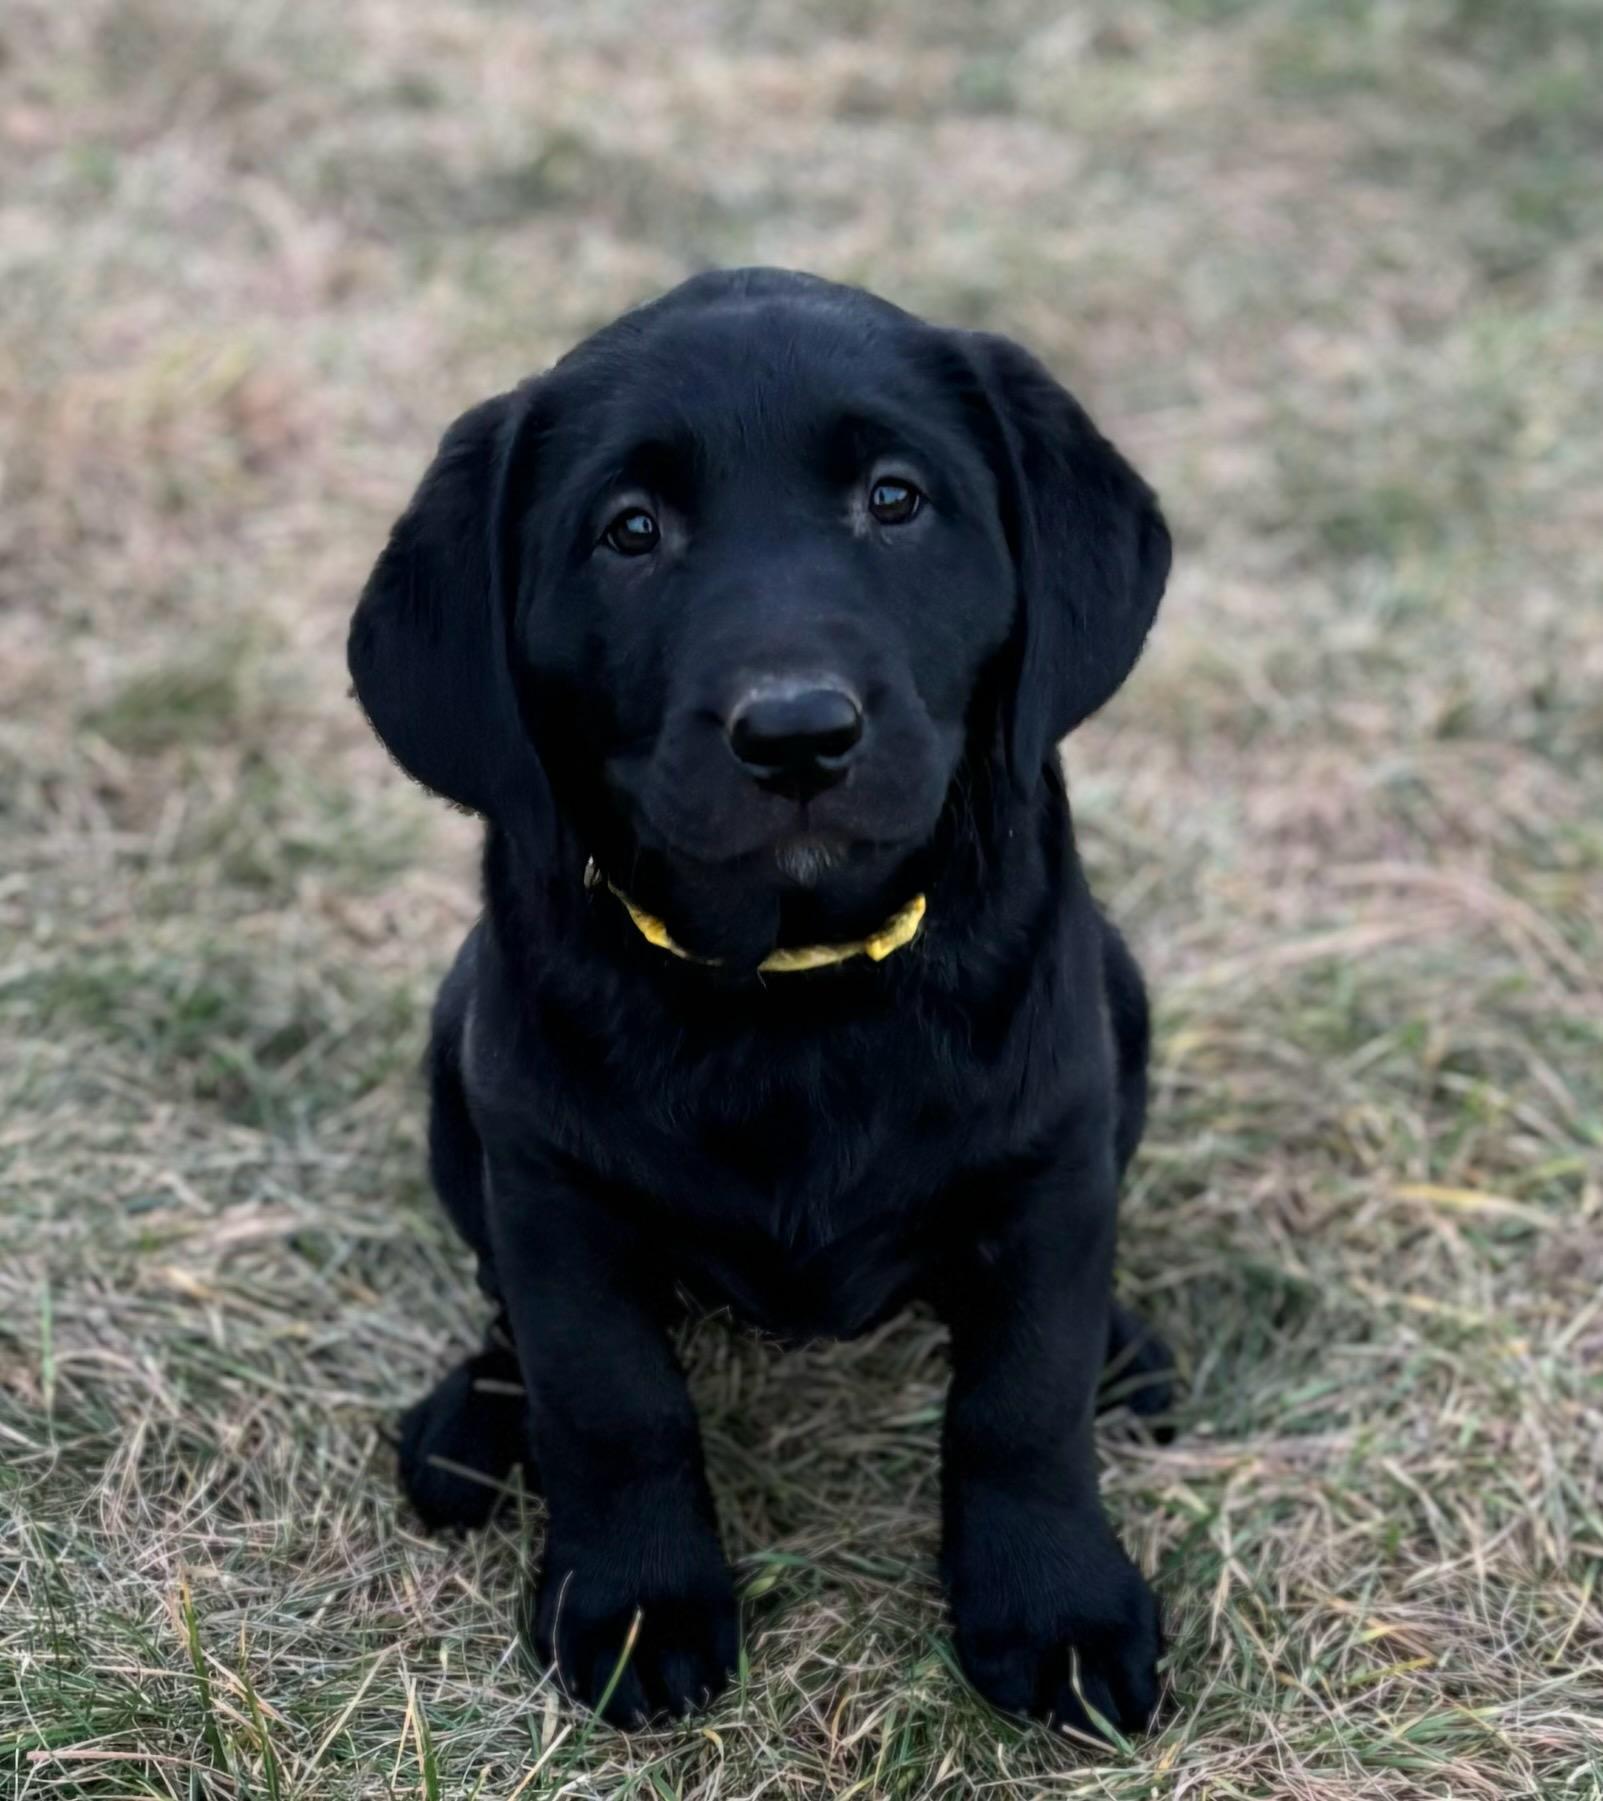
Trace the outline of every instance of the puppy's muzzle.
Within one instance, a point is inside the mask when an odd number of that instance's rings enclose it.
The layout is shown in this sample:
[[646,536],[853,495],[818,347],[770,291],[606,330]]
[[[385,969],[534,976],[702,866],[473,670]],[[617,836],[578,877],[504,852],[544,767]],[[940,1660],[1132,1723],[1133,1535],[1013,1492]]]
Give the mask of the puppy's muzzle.
[[732,752],[749,775],[765,789],[805,800],[840,782],[858,752],[864,733],[864,715],[858,699],[841,681],[824,678],[780,678],[755,685],[742,696],[727,716],[726,732]]

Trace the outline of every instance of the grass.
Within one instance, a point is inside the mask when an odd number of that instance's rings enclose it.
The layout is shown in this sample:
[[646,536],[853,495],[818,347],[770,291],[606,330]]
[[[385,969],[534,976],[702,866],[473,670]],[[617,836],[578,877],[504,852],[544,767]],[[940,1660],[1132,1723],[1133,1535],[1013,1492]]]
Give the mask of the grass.
[[[1087,4],[603,0],[583,9],[19,0],[0,27],[0,1794],[34,1798],[1017,1796],[1330,1800],[1603,1796],[1603,231],[1603,45],[1592,0],[1088,0]],[[1124,696],[1069,752],[1092,872],[1146,960],[1160,1000],[1155,1117],[1125,1208],[1123,1284],[1177,1345],[1189,1382],[1178,1441],[1161,1449],[1109,1428],[1105,1489],[1170,1612],[1169,1710],[1150,1739],[1100,1752],[991,1715],[956,1680],[931,1570],[942,1345],[927,1319],[790,1356],[702,1327],[687,1345],[747,1623],[740,1689],[694,1726],[625,1739],[567,1712],[517,1655],[512,1604],[540,1524],[533,1505],[466,1547],[425,1541],[395,1504],[387,1436],[396,1413],[479,1329],[470,1273],[423,1187],[417,1058],[430,991],[474,908],[472,828],[405,787],[354,716],[340,654],[347,612],[383,533],[447,419],[633,301],[708,261],[776,260],[862,280],[935,315],[1020,334],[1066,372],[1167,498],[1180,568],[1155,646]]]

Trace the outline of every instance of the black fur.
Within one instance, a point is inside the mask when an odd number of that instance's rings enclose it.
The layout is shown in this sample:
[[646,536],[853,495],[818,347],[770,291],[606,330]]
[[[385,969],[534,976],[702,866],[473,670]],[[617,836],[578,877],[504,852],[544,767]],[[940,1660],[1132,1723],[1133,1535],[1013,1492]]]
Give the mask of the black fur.
[[[688,1397],[667,1332],[684,1292],[789,1339],[858,1333],[919,1297],[951,1325],[953,1380],[945,1437],[942,1566],[964,1669],[995,1703],[1085,1726],[1087,1704],[1124,1729],[1144,1725],[1156,1703],[1157,1605],[1101,1513],[1090,1424],[1104,1362],[1144,1413],[1167,1406],[1167,1353],[1110,1300],[1117,1182],[1142,1132],[1148,1026],[1140,970],[1086,890],[1055,742],[1114,692],[1138,656],[1168,573],[1169,540],[1152,494],[1043,368],[1006,341],[934,328],[867,294],[779,271],[704,275],[610,326],[543,375],[455,424],[367,585],[351,631],[350,669],[374,728],[415,778],[486,817],[485,910],[441,989],[432,1036],[431,1174],[506,1320],[527,1402],[510,1393],[511,1352],[494,1344],[410,1411],[403,1429],[402,1480],[430,1523],[477,1524],[516,1464],[537,1459],[551,1523],[529,1631],[575,1697],[598,1703],[638,1612],[640,1636],[606,1711],[619,1722],[691,1707],[723,1686],[736,1658],[736,1613]],[[817,793],[758,778],[731,751],[731,709],[769,678],[834,682],[861,702],[862,743]],[[758,972],[775,946],[859,939],[921,890],[929,913],[916,942],[879,964],[859,959],[801,975]],[[703,962],[649,946],[606,885],[584,880],[591,860]],[[644,507],[660,532],[650,555],[626,556],[606,536],[613,516]],[[910,520],[885,523],[869,502],[888,478],[927,497]]]

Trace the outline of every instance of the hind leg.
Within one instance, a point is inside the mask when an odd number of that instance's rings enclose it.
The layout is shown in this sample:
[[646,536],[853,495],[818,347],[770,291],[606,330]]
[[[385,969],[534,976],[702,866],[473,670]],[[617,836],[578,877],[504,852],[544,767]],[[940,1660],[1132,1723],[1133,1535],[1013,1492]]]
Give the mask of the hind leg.
[[[522,1380],[504,1312],[488,1333],[484,1349],[453,1369],[401,1417],[398,1451],[400,1484],[427,1527],[468,1529],[484,1524],[506,1496],[508,1478],[521,1462],[527,1467],[528,1434]],[[484,1217],[483,1153],[460,1076],[460,1049],[477,933],[470,935],[437,998],[427,1064],[430,1086],[429,1161],[431,1177],[442,1206],[479,1258],[479,1283],[493,1299],[497,1293],[495,1268]]]
[[1122,1178],[1143,1135],[1146,1116],[1151,1027],[1148,997],[1140,968],[1116,927],[1103,918],[1103,966],[1108,1015],[1114,1042],[1117,1088],[1117,1107],[1114,1136],[1117,1167]]
[[[1132,1159],[1144,1129],[1147,1105],[1150,1016],[1145,984],[1139,967],[1117,929],[1104,919],[1104,970],[1109,1018],[1114,1037],[1118,1093],[1114,1151],[1121,1177]],[[1166,1344],[1135,1314],[1115,1302],[1110,1312],[1107,1360],[1098,1404],[1104,1409],[1122,1405],[1143,1418],[1157,1418],[1170,1412],[1174,1397],[1174,1357]],[[1153,1434],[1164,1442],[1173,1436],[1173,1427],[1156,1426]]]
[[471,1529],[485,1524],[509,1494],[508,1479],[521,1463],[528,1472],[525,1398],[515,1352],[503,1329],[496,1327],[483,1350],[462,1362],[401,1417],[398,1452],[399,1480],[406,1495],[428,1529]]
[[1173,1355],[1166,1343],[1130,1310],[1115,1301],[1110,1309],[1107,1356],[1098,1397],[1099,1412],[1122,1406],[1151,1424],[1152,1435],[1160,1442],[1168,1443],[1174,1436],[1174,1427],[1164,1421],[1173,1407],[1176,1372]]

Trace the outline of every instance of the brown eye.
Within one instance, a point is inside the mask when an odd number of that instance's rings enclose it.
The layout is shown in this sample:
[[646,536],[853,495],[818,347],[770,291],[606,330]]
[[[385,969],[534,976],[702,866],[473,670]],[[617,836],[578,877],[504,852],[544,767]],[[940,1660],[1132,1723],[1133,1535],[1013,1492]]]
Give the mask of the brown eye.
[[647,554],[656,548],[660,535],[658,523],[652,514],[642,508],[630,508],[619,514],[606,528],[603,539],[615,551],[622,555],[633,557]]
[[897,525],[909,522],[919,512],[924,496],[911,483],[893,478],[884,478],[874,483],[869,496],[869,511],[875,520],[884,525]]

